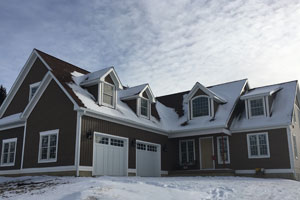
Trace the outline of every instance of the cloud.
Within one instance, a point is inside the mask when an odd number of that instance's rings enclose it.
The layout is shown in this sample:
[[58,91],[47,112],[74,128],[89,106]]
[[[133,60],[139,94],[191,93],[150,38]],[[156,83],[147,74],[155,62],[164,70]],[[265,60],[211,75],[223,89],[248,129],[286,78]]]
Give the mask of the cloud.
[[0,2],[0,25],[3,29],[0,34],[1,45],[0,50],[0,82],[9,88],[33,48],[37,48],[77,65],[92,71],[109,66],[115,66],[123,83],[132,86],[148,82],[156,95],[160,95],[187,90],[191,89],[197,80],[205,85],[210,85],[249,77],[250,86],[257,86],[296,79],[300,78],[300,28],[299,24],[300,14],[300,2],[291,0],[281,1],[270,0],[266,1],[226,0],[198,1],[186,0],[170,1],[147,0],[111,1],[106,0],[96,1],[58,1],[49,3],[34,1],[18,4],[14,1]]

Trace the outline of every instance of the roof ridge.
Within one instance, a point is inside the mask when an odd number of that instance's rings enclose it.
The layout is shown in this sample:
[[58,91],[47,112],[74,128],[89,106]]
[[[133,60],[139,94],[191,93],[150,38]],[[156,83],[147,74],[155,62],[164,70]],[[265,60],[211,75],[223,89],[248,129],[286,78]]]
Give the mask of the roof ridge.
[[261,88],[274,86],[279,85],[277,86],[284,84],[295,82],[298,82],[298,80],[294,80],[292,81],[282,82],[274,84],[273,84],[262,86],[251,88],[248,90],[260,89]]
[[72,65],[72,67],[76,68],[80,70],[82,70],[88,73],[92,73],[88,71],[87,70],[82,68],[70,63],[63,60],[54,56],[44,52],[38,49],[34,48],[34,50],[38,52],[38,53],[45,54],[45,55],[57,60],[58,60],[67,64]]

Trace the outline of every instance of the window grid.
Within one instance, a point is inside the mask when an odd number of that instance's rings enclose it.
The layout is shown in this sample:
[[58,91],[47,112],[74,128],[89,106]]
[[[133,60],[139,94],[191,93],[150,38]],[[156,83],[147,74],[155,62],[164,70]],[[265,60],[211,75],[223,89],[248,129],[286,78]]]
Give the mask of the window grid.
[[210,111],[209,104],[210,106],[209,102],[209,98],[207,97],[203,97],[204,96],[200,97],[196,97],[196,98],[192,100],[192,115],[193,117],[208,116],[209,114],[209,109]]
[[269,149],[268,138],[267,133],[259,133],[255,134],[249,134],[247,135],[248,149],[249,158],[265,158],[269,157]]
[[256,99],[250,100],[250,105],[251,115],[252,117],[264,115],[264,105],[263,98],[259,98],[261,99]]
[[156,152],[157,152],[157,146],[151,145],[147,145],[147,151]]
[[226,164],[230,163],[229,146],[228,147],[229,143],[229,139],[228,136],[223,136],[223,138],[221,137],[217,137],[218,151],[218,162],[219,164],[223,164],[225,161],[225,165]]
[[123,140],[115,139],[111,138],[110,140],[110,144],[113,146],[123,147],[124,145],[124,141]]
[[137,149],[140,150],[146,150],[146,145],[141,143],[137,143]]
[[57,152],[58,136],[58,132],[54,132],[56,133],[42,134],[40,137],[40,150],[39,161],[43,162],[46,161],[55,162],[57,158]]
[[141,98],[141,115],[147,117],[149,116],[148,109],[148,100]]
[[8,141],[3,141],[2,153],[1,160],[1,165],[14,165],[15,159],[16,150],[16,146],[17,140],[15,139],[14,138],[12,142],[12,140]]
[[114,104],[114,95],[115,91],[114,93],[115,89],[114,86],[107,83],[103,83],[103,103],[107,104],[108,105],[113,106]]
[[184,141],[180,141],[180,158],[181,164],[191,164],[195,161],[194,146],[194,141],[192,140],[186,140]]

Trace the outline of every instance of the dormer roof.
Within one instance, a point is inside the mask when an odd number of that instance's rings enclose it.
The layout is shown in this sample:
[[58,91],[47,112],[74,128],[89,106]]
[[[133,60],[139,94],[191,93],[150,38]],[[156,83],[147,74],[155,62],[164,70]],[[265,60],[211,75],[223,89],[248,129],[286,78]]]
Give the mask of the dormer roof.
[[251,98],[267,96],[270,96],[277,92],[281,89],[283,88],[279,85],[272,85],[272,86],[256,88],[252,89],[249,90],[246,94],[242,95],[240,99],[243,100]]
[[140,85],[124,89],[123,91],[120,91],[119,95],[122,101],[123,100],[127,100],[134,99],[139,97],[143,97],[143,93],[146,92],[149,99],[152,103],[155,102],[155,98],[151,89],[150,88],[149,84],[143,84],[141,85]]
[[221,103],[227,103],[227,100],[220,95],[215,92],[214,92],[208,88],[204,86],[198,82],[197,82],[192,89],[185,98],[184,101],[186,103],[190,100],[199,89],[201,90],[216,101],[216,102]]

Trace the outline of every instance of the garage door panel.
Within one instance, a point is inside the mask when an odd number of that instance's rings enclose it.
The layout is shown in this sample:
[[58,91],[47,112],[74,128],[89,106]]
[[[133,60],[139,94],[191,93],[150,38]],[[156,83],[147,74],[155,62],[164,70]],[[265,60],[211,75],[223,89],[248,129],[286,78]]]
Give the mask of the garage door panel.
[[95,137],[94,164],[94,170],[93,174],[96,175],[101,175],[122,176],[127,175],[127,151],[126,140],[124,139],[115,138],[114,136],[103,136],[100,134],[95,133]]

